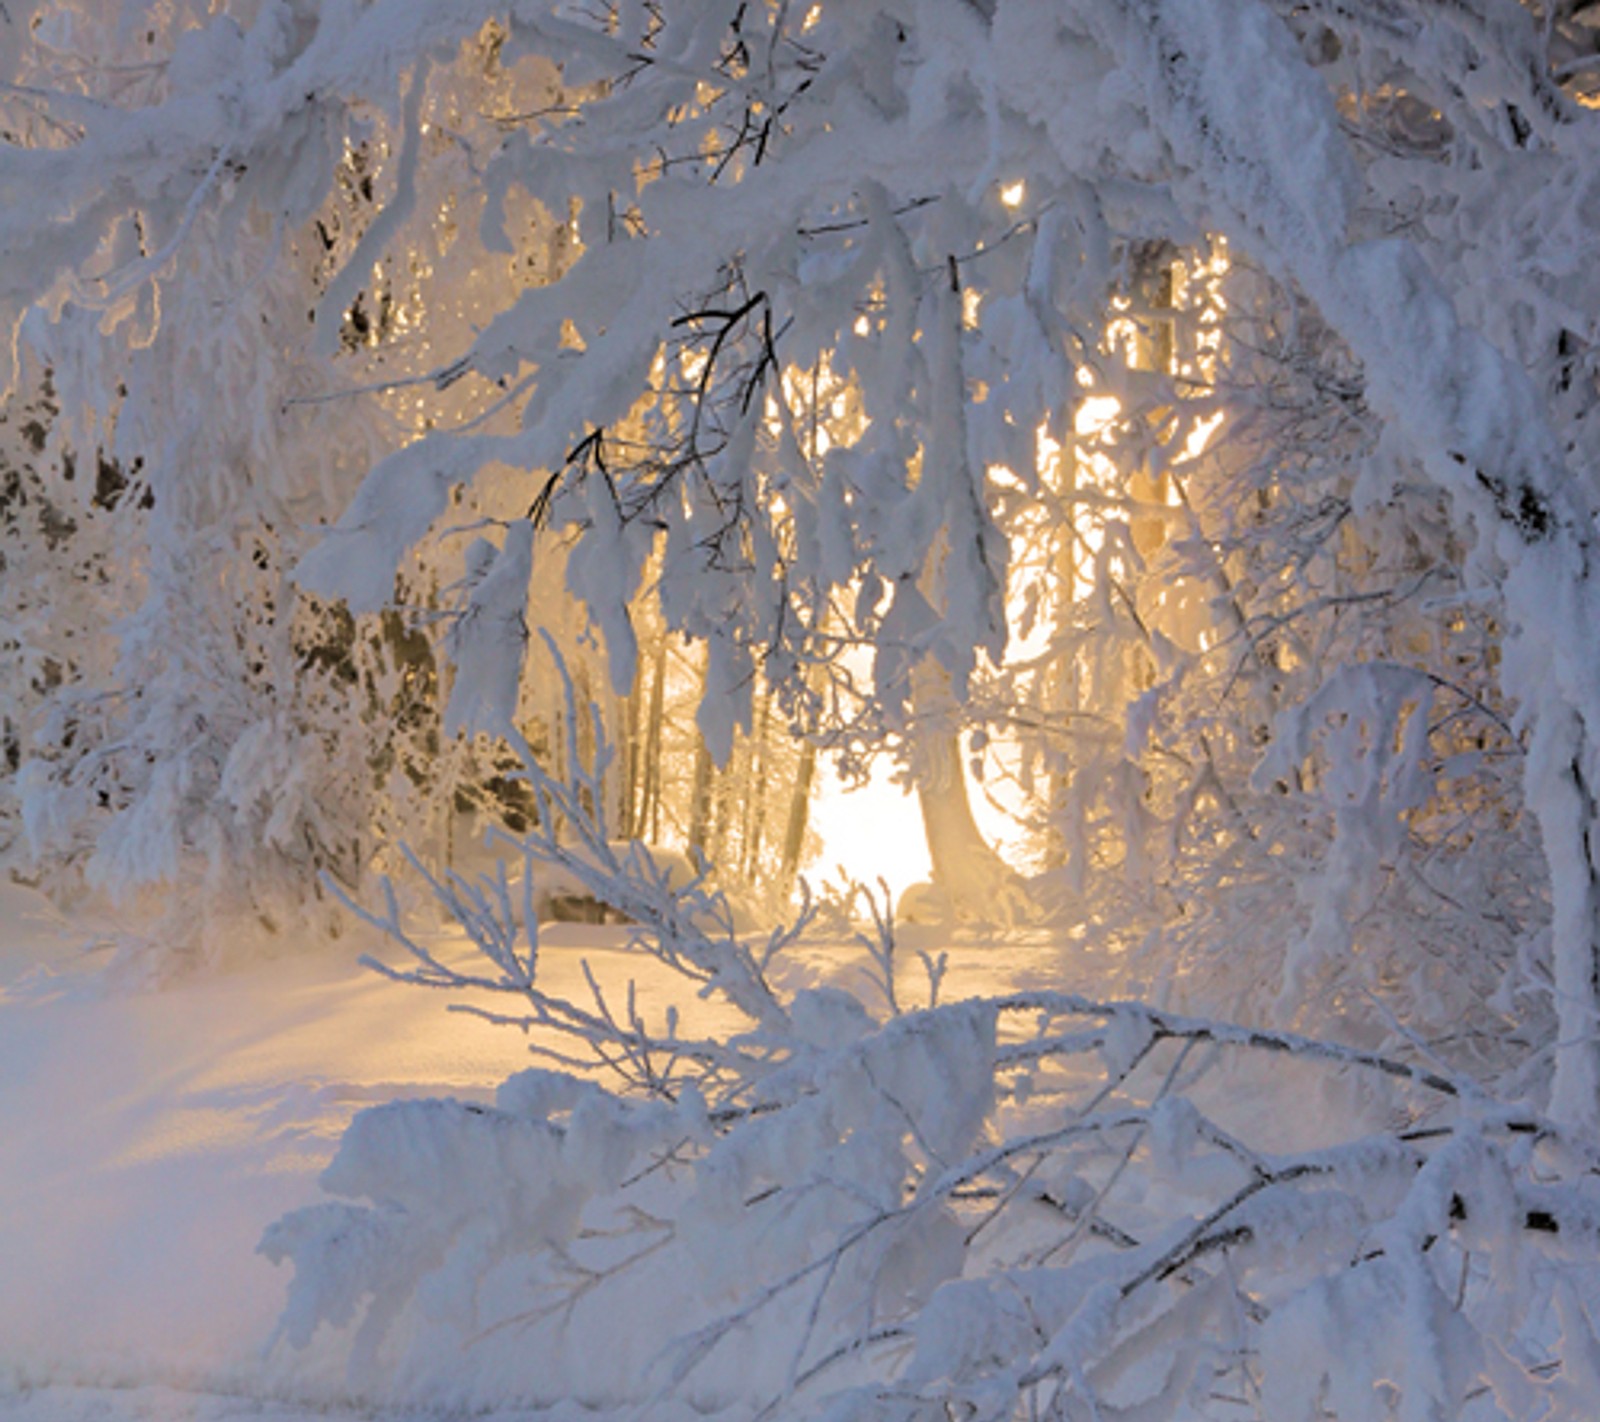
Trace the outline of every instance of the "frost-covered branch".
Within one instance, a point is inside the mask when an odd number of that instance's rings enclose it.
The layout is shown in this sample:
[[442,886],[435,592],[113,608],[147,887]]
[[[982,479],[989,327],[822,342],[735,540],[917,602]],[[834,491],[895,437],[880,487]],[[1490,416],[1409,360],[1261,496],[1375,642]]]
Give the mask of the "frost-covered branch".
[[[1563,1132],[1526,1107],[1500,1107],[1432,1073],[1336,1044],[1056,994],[1023,994],[903,1014],[878,1025],[827,989],[789,998],[784,1027],[761,1028],[771,1051],[722,1063],[749,1072],[746,1110],[708,1110],[700,1094],[617,1096],[575,1075],[528,1071],[506,1082],[493,1109],[438,1102],[384,1106],[357,1119],[325,1183],[359,1203],[313,1207],[274,1225],[262,1247],[297,1266],[286,1327],[297,1342],[367,1314],[357,1367],[420,1367],[470,1397],[472,1377],[514,1364],[540,1395],[586,1395],[614,1405],[672,1395],[735,1398],[755,1410],[873,1418],[909,1399],[958,1410],[986,1397],[999,1416],[1047,1405],[1063,1386],[1110,1408],[1140,1402],[1149,1418],[1229,1417],[1206,1401],[1251,1359],[1244,1382],[1277,1399],[1413,1395],[1453,1418],[1475,1396],[1511,1288],[1524,1326],[1510,1345],[1542,1366],[1547,1354],[1536,1320],[1558,1273],[1526,1266],[1527,1254],[1558,1243],[1564,1257],[1587,1257],[1600,1243],[1600,1206],[1582,1150],[1569,1157]],[[1414,1130],[1314,1131],[1302,1103],[1355,1072],[1376,1115],[1402,1110],[1428,1123]],[[565,1347],[635,1299],[626,1364]],[[474,1302],[457,1321],[434,1312],[420,1333],[398,1323],[447,1277]],[[1419,1303],[1399,1321],[1355,1302],[1398,1289]],[[1232,1063],[1192,1064],[1196,1043],[1229,1044]],[[1528,1367],[1529,1397],[1557,1385],[1548,1368]],[[514,1250],[519,1286],[498,1275],[505,1247]],[[1066,1034],[1052,1024],[1087,1017],[1100,1029]],[[1250,1101],[1244,1126],[1224,1124],[1243,1092]],[[370,1239],[354,1256],[339,1241]]]

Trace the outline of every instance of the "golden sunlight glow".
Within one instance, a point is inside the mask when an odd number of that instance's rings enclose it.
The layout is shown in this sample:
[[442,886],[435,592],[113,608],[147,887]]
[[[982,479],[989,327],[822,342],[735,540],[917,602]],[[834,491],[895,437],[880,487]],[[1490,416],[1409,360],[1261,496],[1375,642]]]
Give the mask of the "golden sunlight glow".
[[1092,396],[1083,400],[1075,413],[1074,424],[1075,432],[1083,438],[1094,439],[1107,433],[1115,423],[1121,411],[1120,401],[1115,396]]
[[1026,186],[1024,181],[1019,180],[1001,188],[1000,196],[1001,201],[1006,207],[1015,208],[1021,205],[1025,199],[1026,193]]
[[1225,417],[1224,412],[1218,410],[1210,417],[1197,423],[1187,438],[1178,462],[1183,463],[1191,462],[1200,456],[1210,444],[1212,437],[1223,424]]
[[850,789],[830,768],[820,776],[810,812],[811,822],[823,847],[806,871],[814,880],[831,880],[842,865],[855,880],[872,887],[882,877],[897,900],[908,887],[931,876],[931,863],[917,797],[905,787],[894,783],[890,766],[879,760],[866,784]]
[[709,351],[697,348],[685,348],[680,351],[678,359],[679,367],[685,379],[692,383],[698,382],[706,367],[709,357]]
[[[1134,415],[1085,368],[1079,371],[1080,392],[1067,435],[1055,421],[1045,420],[1035,430],[1036,477],[1061,500],[1038,505],[1023,497],[1011,525],[1011,576],[1007,600],[1008,664],[1016,669],[1052,661],[1052,645],[1074,614],[1072,606],[1101,597],[1107,575],[1123,580],[1131,572],[1122,553],[1106,560],[1110,522],[1122,522],[1146,564],[1169,536],[1166,518],[1151,505],[1182,506],[1185,479],[1212,446],[1227,417],[1222,409],[1198,403],[1212,395],[1220,356],[1225,308],[1221,288],[1229,266],[1225,248],[1218,240],[1208,256],[1171,263],[1168,282],[1150,296],[1151,310],[1136,312],[1132,298],[1116,300],[1105,343],[1130,369],[1163,372],[1173,377],[1176,402]],[[1020,868],[1039,850],[1027,824],[1039,816],[1041,788],[1031,780],[1020,737],[999,732],[969,748],[967,775],[973,814],[984,835],[1009,862]],[[1141,579],[1127,583],[1142,618],[1178,642],[1203,648],[1209,634],[1200,599],[1183,583]],[[1174,453],[1159,475],[1128,468],[1128,450],[1153,437]],[[1082,679],[1088,709],[1105,709],[1103,698],[1126,693],[1096,671]],[[1021,489],[1024,483],[1010,470],[996,466],[987,471],[998,489]],[[1069,668],[1063,673],[1071,683],[1080,675]],[[974,775],[972,762],[981,762],[981,779]]]

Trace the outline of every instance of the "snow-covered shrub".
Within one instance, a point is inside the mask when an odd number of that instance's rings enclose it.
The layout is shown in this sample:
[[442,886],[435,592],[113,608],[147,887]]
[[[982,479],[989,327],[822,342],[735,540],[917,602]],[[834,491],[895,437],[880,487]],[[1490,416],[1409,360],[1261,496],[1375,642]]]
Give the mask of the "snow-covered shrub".
[[[1600,1217],[1592,1150],[1530,1110],[1498,1106],[1463,1082],[1356,1050],[1118,1003],[1034,991],[881,1017],[834,988],[764,995],[749,949],[657,917],[649,949],[734,992],[755,1021],[735,1040],[698,1041],[600,1000],[585,1008],[541,995],[531,925],[496,917],[500,930],[523,929],[525,980],[483,918],[471,925],[499,971],[487,978],[417,970],[436,985],[496,985],[524,997],[521,1020],[558,1063],[581,1045],[615,1075],[532,1068],[506,1081],[492,1106],[442,1100],[388,1104],[359,1115],[323,1182],[341,1201],[297,1211],[268,1230],[263,1251],[296,1267],[282,1329],[289,1343],[344,1352],[359,1391],[461,1405],[570,1399],[609,1409],[667,1396],[736,1415],[1066,1417],[1345,1419],[1579,1416],[1584,1396]],[[630,874],[621,894],[654,895]]]
[[[29,859],[20,780],[25,764],[36,777],[52,746],[74,738],[96,746],[104,737],[105,714],[89,704],[75,710],[63,705],[62,687],[99,682],[108,669],[108,648],[85,630],[114,618],[120,597],[112,575],[118,546],[143,515],[136,495],[125,501],[127,475],[106,461],[82,472],[71,453],[49,448],[49,427],[58,409],[47,384],[26,400],[19,395],[0,415],[0,569],[7,599],[0,615],[0,733],[4,742],[0,765],[0,858],[14,870]],[[32,833],[36,841],[65,840],[67,845],[50,845],[57,869],[73,861],[84,826],[68,815],[49,825],[36,813]],[[65,461],[66,467],[50,471],[51,461]]]
[[[939,1004],[940,961],[907,974],[884,896],[868,935],[870,1002],[787,968],[807,921],[758,939],[743,938],[702,880],[681,884],[638,845],[619,853],[594,807],[608,750],[586,765],[571,757],[558,781],[530,757],[523,770],[545,827],[524,838],[524,878],[433,878],[433,889],[483,958],[479,967],[446,960],[406,928],[394,895],[373,919],[412,959],[390,977],[475,996],[463,1009],[524,1030],[541,1065],[508,1078],[491,1104],[441,1100],[386,1103],[356,1117],[322,1183],[338,1200],[298,1210],[268,1228],[262,1251],[295,1267],[280,1333],[287,1346],[340,1358],[361,1393],[455,1407],[571,1399],[607,1410],[673,1400],[733,1416],[1221,1419],[1576,1418],[1593,1395],[1591,1309],[1600,1308],[1600,1157],[1593,1142],[1413,1051],[1410,1061],[1303,1036],[1037,988]],[[703,1037],[680,1029],[677,1011],[593,989],[586,1003],[546,991],[534,895],[545,867],[574,878],[636,922],[632,946],[732,1009],[741,1028]]]

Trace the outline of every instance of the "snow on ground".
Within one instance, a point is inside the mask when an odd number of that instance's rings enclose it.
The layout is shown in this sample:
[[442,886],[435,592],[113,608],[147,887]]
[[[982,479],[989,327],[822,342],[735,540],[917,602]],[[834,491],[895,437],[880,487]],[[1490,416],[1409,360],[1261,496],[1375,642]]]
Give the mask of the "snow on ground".
[[[101,981],[104,953],[84,950],[82,928],[64,923],[36,894],[8,885],[0,891],[0,1421],[13,1422],[226,1422],[232,1419],[367,1416],[341,1407],[336,1380],[309,1381],[278,1353],[266,1354],[288,1279],[254,1251],[264,1226],[289,1210],[322,1198],[315,1182],[352,1114],[375,1101],[426,1094],[481,1099],[529,1061],[520,1034],[446,1010],[447,996],[389,983],[356,962],[381,946],[365,939],[340,950],[260,961],[143,992],[116,992]],[[584,997],[583,961],[608,985],[637,978],[649,1017],[676,1002],[688,1032],[728,1029],[727,1009],[696,1001],[661,969],[623,950],[623,930],[563,925],[546,930],[542,972],[551,988]],[[945,998],[994,988],[999,956],[972,949],[956,954]],[[1011,939],[1004,955],[1006,981],[1040,977],[1054,953]],[[839,979],[856,973],[853,950],[823,949],[799,966],[801,977]],[[901,991],[917,998],[922,974],[912,963]]]
[[[353,1111],[375,1100],[424,1092],[481,1094],[518,1062],[517,1044],[479,1023],[444,1015],[438,1000],[388,987],[348,956],[281,959],[159,991],[117,996],[98,984],[94,957],[73,956],[68,931],[40,916],[6,912],[3,954],[8,985],[0,1005],[0,1379],[127,1383],[177,1379],[221,1385],[251,1375],[280,1303],[282,1280],[253,1251],[263,1225],[282,1211],[316,1198],[314,1181]],[[23,971],[30,947],[54,972]],[[23,895],[8,890],[5,910],[17,908]]]
[[[97,956],[75,949],[72,932],[23,890],[8,889],[0,911],[0,1378],[14,1388],[61,1380],[123,1387],[158,1382],[230,1389],[261,1376],[260,1352],[280,1309],[286,1278],[253,1252],[264,1226],[286,1210],[319,1198],[315,1180],[354,1111],[376,1101],[424,1094],[487,1098],[497,1083],[527,1061],[518,1035],[445,1010],[442,996],[390,984],[356,963],[358,951],[274,959],[154,991],[123,995],[106,990],[96,977]],[[626,975],[616,932],[575,927],[551,935],[552,965],[577,989],[579,947],[603,976]],[[106,1416],[188,1416],[147,1391],[122,1394]],[[0,1417],[56,1417],[35,1398],[0,1400]]]

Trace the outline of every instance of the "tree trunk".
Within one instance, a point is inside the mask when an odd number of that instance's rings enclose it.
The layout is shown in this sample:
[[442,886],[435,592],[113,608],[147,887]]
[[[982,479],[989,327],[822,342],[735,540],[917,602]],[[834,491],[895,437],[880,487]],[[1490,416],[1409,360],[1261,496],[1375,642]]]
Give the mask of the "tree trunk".
[[1548,704],[1540,707],[1530,745],[1525,776],[1529,800],[1538,820],[1551,880],[1551,955],[1558,1029],[1549,1113],[1561,1123],[1593,1131],[1600,1123],[1600,923],[1600,877],[1597,873],[1595,832],[1600,820],[1586,764],[1594,760],[1591,742],[1580,714],[1558,693],[1545,697]]
[[785,829],[781,867],[783,896],[786,898],[796,878],[803,853],[817,756],[816,747],[808,741],[802,748],[795,781],[791,793]]
[[709,853],[713,807],[714,765],[710,750],[703,737],[697,734],[695,740],[695,756],[693,780],[691,790],[689,826],[687,838],[690,849],[705,855]]
[[1026,895],[1020,880],[983,836],[972,814],[954,716],[955,705],[947,673],[935,663],[925,661],[912,673],[912,697],[916,731],[912,752],[912,775],[928,845],[934,881],[957,919],[1011,922],[1022,913]]
[[654,845],[661,842],[663,726],[665,715],[665,686],[668,662],[666,635],[663,631],[657,643],[652,661],[652,678],[644,749],[643,797],[638,821],[641,835]]

